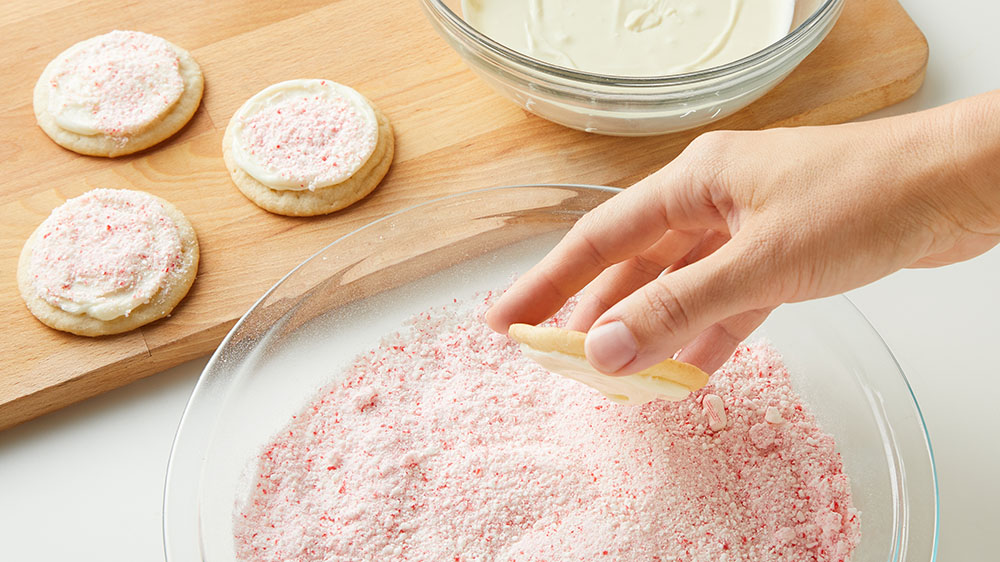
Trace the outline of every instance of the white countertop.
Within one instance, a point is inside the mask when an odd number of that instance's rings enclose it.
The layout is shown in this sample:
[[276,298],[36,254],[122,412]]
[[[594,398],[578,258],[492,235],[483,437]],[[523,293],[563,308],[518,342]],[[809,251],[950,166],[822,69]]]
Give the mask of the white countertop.
[[[163,559],[161,524],[162,490],[171,442],[188,397],[208,358],[196,360],[120,389],[0,433],[0,559],[14,561],[142,561]],[[925,416],[936,455],[941,497],[940,560],[958,562],[997,559],[994,533],[1000,518],[1000,406],[1000,364],[995,357],[1000,337],[1000,247],[970,262],[936,270],[904,271],[849,294],[885,339],[906,372]],[[1000,87],[1000,35],[995,27],[1000,19],[1000,4],[991,0],[901,0],[928,38],[931,54],[925,85],[912,99],[881,112],[880,116],[919,110]]]

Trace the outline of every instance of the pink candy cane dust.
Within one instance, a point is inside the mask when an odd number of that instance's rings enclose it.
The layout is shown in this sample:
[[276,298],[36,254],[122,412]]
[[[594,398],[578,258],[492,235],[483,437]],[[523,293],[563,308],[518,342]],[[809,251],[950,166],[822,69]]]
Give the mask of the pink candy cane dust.
[[71,109],[88,115],[97,130],[112,136],[126,136],[140,133],[158,119],[179,100],[184,90],[184,82],[179,70],[179,59],[175,50],[162,38],[141,32],[116,30],[81,42],[63,54],[50,81],[50,110],[57,116]]
[[[489,297],[475,307],[459,305],[431,310],[358,358],[339,383],[325,390],[262,451],[251,493],[240,501],[235,513],[235,539],[238,558],[251,561],[388,560],[473,560],[840,561],[848,559],[859,539],[859,520],[833,439],[822,432],[789,386],[789,376],[775,351],[763,344],[742,347],[706,388],[681,403],[657,402],[638,407],[614,404],[579,383],[553,375],[525,359],[506,337],[493,333],[481,322]],[[724,398],[729,427],[712,432],[700,402],[710,392]],[[764,421],[768,406],[776,408],[784,420],[778,425]]]
[[[311,190],[344,181],[362,167],[375,149],[378,138],[378,128],[373,116],[367,116],[353,103],[335,90],[333,84],[325,95],[315,95],[291,97],[267,106],[243,119],[242,135],[251,158],[270,172],[278,175],[281,179]],[[328,84],[324,81],[319,81],[322,87]]]
[[163,285],[167,276],[180,264],[182,245],[176,225],[158,200],[147,193],[123,189],[94,189],[57,207],[42,224],[31,256],[30,271],[37,295],[54,306],[63,306],[67,303],[97,303],[108,297],[130,296],[124,315],[134,307],[149,301]]

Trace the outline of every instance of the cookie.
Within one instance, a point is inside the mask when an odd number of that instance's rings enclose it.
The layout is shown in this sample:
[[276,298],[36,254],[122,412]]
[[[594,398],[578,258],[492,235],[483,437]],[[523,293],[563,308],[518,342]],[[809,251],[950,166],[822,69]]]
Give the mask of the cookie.
[[311,216],[331,213],[355,203],[373,191],[388,171],[394,154],[394,137],[388,119],[363,96],[349,87],[328,80],[302,79],[274,84],[250,98],[232,117],[223,138],[223,157],[235,184],[246,197],[265,210],[286,216]]
[[51,61],[45,68],[34,88],[34,113],[41,129],[60,146],[84,155],[112,157],[134,153],[159,143],[178,131],[192,118],[202,98],[203,78],[198,65],[188,52],[154,35],[132,31],[113,31],[75,44]]
[[520,343],[523,353],[551,372],[579,381],[596,389],[615,402],[630,404],[641,404],[657,399],[678,401],[686,398],[692,392],[704,387],[708,381],[708,375],[695,366],[669,359],[634,374],[626,376],[612,376],[601,373],[591,366],[585,355],[584,346],[586,333],[559,328],[534,326],[525,324],[512,324],[508,332],[509,337]]
[[185,296],[193,283],[198,268],[199,246],[193,227],[183,214],[169,202],[144,192],[120,189],[96,189],[69,200],[55,209],[27,240],[20,255],[17,275],[20,292],[30,312],[43,323],[55,329],[85,336],[109,335],[132,330],[168,315]]

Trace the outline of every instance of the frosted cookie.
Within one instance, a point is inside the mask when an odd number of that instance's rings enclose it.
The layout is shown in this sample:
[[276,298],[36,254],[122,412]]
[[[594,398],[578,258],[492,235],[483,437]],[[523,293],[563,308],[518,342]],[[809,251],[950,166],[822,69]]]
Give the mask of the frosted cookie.
[[265,210],[278,214],[292,216],[310,216],[330,213],[351,205],[373,191],[390,168],[394,151],[394,141],[391,127],[385,116],[359,93],[348,87],[328,80],[302,79],[274,84],[250,98],[232,117],[223,140],[224,159],[235,184],[246,197]]
[[195,278],[199,260],[199,246],[193,227],[180,211],[163,199],[140,191],[117,189],[95,189],[68,201],[54,210],[31,235],[23,247],[18,264],[18,286],[27,307],[41,322],[55,329],[86,336],[114,334],[134,329],[168,315],[187,293]]
[[585,333],[552,327],[541,327],[524,324],[512,324],[507,334],[521,345],[524,355],[554,373],[579,381],[596,389],[613,401],[626,404],[642,404],[657,399],[677,401],[687,398],[690,393],[704,387],[708,381],[708,375],[695,366],[668,359],[635,374],[626,376],[608,376],[594,369],[586,358],[584,350]]
[[113,157],[137,152],[163,141],[181,129],[195,113],[203,93],[203,79],[199,66],[188,52],[154,35],[132,31],[114,31],[75,44],[51,61],[44,70],[34,89],[34,110],[38,124],[56,143],[72,151],[87,155]]

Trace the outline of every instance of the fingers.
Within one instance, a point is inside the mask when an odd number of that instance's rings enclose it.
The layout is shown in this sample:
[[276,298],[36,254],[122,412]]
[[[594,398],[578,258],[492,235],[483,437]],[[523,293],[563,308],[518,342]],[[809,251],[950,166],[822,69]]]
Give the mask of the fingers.
[[588,333],[585,348],[588,359],[600,372],[623,375],[636,372],[674,354],[683,345],[711,326],[729,317],[768,306],[758,288],[762,285],[754,282],[755,268],[745,262],[746,255],[741,241],[734,239],[715,252],[696,262],[666,275],[660,276],[614,305],[598,319]]
[[668,273],[673,272],[704,258],[717,250],[727,243],[730,239],[730,234],[719,232],[713,230],[705,233],[695,246],[688,253],[678,260],[672,263],[666,271]]
[[[674,272],[711,254],[723,246],[729,239],[730,235],[710,230],[697,239],[691,234],[682,246],[691,248],[686,254],[682,254],[681,243],[673,246],[677,251],[664,261],[671,264],[668,268],[661,267],[655,273],[649,268],[631,266],[630,260],[607,271],[590,286],[568,322],[568,328],[583,331],[588,331],[598,317],[609,309],[612,305],[659,276],[664,272]],[[715,357],[706,359],[705,364],[711,366],[715,361]],[[732,349],[719,353],[725,353],[722,362],[729,356]],[[671,230],[664,238],[675,232]]]
[[488,312],[486,318],[488,324],[496,331],[504,333],[511,323],[518,322],[537,324],[554,314],[563,304],[606,268],[641,251],[660,237],[667,228],[661,205],[654,206],[660,211],[652,211],[648,195],[634,187],[617,195],[582,217],[550,253],[514,283]]
[[713,373],[727,361],[737,347],[758,327],[766,320],[773,308],[766,308],[744,312],[728,318],[717,323],[702,332],[680,350],[674,359],[697,366],[707,373]]
[[696,225],[718,223],[720,218],[711,205],[705,188],[692,177],[673,170],[668,166],[653,176],[618,194],[583,217],[545,258],[512,285],[486,315],[487,323],[496,331],[504,333],[512,322],[536,324],[553,315],[564,303],[607,268],[641,253],[658,240],[670,229],[697,229]]
[[657,277],[668,267],[690,252],[699,242],[700,234],[672,230],[667,232],[656,242],[640,254],[605,270],[587,287],[573,311],[567,323],[567,328],[580,331],[587,331],[596,319],[615,303]]

